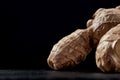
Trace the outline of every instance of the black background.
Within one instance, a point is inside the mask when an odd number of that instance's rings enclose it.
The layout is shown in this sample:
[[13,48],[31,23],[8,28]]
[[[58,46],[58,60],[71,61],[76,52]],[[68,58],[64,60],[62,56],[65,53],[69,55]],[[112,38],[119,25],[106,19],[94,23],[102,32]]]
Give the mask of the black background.
[[[86,28],[86,23],[88,19],[92,18],[93,13],[99,8],[103,7],[104,8],[109,8],[119,6],[120,2],[119,0],[31,0],[28,1],[24,0],[25,1],[18,0],[14,1],[8,0],[10,1],[5,1],[0,3],[0,10],[1,17],[0,15],[1,23],[0,21],[1,33],[1,38],[0,61],[0,68],[3,69],[50,69],[47,64],[46,61],[52,47],[58,40],[74,31],[79,28]],[[78,69],[91,71],[95,71],[97,70],[95,62],[94,53],[94,49],[89,56],[88,56],[86,61],[77,67],[74,68]]]

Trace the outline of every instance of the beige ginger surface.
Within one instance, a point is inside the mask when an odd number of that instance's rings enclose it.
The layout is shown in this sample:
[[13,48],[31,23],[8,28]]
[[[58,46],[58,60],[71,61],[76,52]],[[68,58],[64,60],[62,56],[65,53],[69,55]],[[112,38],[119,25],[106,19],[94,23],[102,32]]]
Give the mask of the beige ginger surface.
[[97,47],[98,44],[100,39],[107,31],[115,26],[120,23],[120,10],[119,6],[116,8],[108,8],[110,9],[101,8],[96,11],[93,16],[93,19],[88,20],[87,24],[87,28],[85,29],[79,29],[58,41],[59,42],[55,44],[52,49],[49,56],[48,57],[47,62],[50,67],[55,70],[58,70],[66,68],[73,66],[74,66],[80,63],[80,62],[85,60],[87,55],[89,54],[93,47]]
[[112,72],[116,71],[114,72],[120,72],[120,24],[117,25],[117,26],[109,30],[101,39],[97,48],[96,53],[96,63],[98,67],[99,68],[103,71],[105,72],[109,72],[114,71]]

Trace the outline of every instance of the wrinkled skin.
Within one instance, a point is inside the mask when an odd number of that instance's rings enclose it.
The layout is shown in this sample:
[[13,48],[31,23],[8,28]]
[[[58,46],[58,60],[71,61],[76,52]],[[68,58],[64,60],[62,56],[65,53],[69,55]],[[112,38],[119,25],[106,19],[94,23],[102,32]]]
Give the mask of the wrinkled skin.
[[120,24],[115,27],[109,30],[101,39],[97,48],[96,53],[96,63],[98,68],[99,68],[104,72],[120,72]]
[[52,68],[56,70],[57,70],[69,67],[69,66],[73,66],[78,64],[86,58],[86,55],[84,54],[88,54],[91,50],[91,46],[90,48],[89,41],[91,41],[87,39],[90,39],[88,35],[90,33],[86,31],[88,30],[83,30],[79,29],[69,35],[60,40],[57,44],[54,45],[52,51],[51,49],[51,54],[49,56],[47,60],[48,61],[48,65]]
[[118,6],[117,8],[113,8],[107,9],[101,8],[96,11],[93,16],[94,19],[92,19],[88,20],[87,25],[87,27],[90,27],[92,31],[92,36],[93,46],[96,47],[97,47],[98,44],[101,37],[109,30],[115,26],[120,23],[120,9],[118,9]]
[[120,8],[118,7],[114,8],[106,9],[102,8],[98,9],[93,16],[93,19],[88,20],[87,25],[87,29],[82,30],[80,29],[79,29],[67,36],[66,36],[60,40],[54,45],[49,56],[47,60],[48,65],[53,69],[56,70],[58,70],[66,68],[73,66],[74,66],[80,63],[80,62],[85,60],[87,56],[90,52],[92,48],[97,47],[98,44],[101,37],[109,30],[115,26],[119,23],[120,23]]

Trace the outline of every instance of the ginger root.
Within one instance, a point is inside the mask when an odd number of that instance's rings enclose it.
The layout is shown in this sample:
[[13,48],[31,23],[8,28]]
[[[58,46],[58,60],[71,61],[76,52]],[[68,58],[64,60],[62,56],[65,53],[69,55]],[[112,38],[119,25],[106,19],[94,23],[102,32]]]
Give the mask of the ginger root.
[[120,24],[117,25],[117,26],[109,30],[101,39],[97,48],[96,53],[96,63],[98,67],[99,68],[104,72],[109,72],[111,71],[120,72]]
[[87,55],[89,54],[92,49],[92,48],[97,46],[101,37],[110,29],[115,26],[119,23],[120,23],[120,10],[117,6],[117,8],[113,8],[107,9],[101,8],[97,10],[93,16],[93,19],[88,20],[87,25],[86,23],[87,27],[86,29],[79,29],[67,36],[63,38],[54,45],[49,56],[47,60],[48,65],[55,70],[57,70],[70,67],[73,66],[74,66],[80,63],[80,62],[85,60]]
[[86,31],[88,30],[77,29],[79,30],[77,30],[69,35],[61,39],[58,43],[54,45],[52,50],[50,56],[49,55],[47,62],[48,60],[48,65],[52,68],[56,70],[65,68],[66,67],[73,66],[80,63],[80,61],[82,61],[86,58],[86,54],[88,54],[91,50],[91,48],[89,44],[90,43],[89,40],[90,42],[89,38],[90,40],[89,36],[89,32]]
[[88,20],[87,24],[92,24],[87,26],[90,27],[91,27],[93,33],[92,36],[93,46],[96,47],[97,47],[98,44],[101,37],[110,29],[120,23],[120,8],[119,10],[117,5],[117,8],[111,8],[107,9],[101,8],[96,11],[93,16],[94,17],[96,17],[92,20],[94,21],[90,21]]

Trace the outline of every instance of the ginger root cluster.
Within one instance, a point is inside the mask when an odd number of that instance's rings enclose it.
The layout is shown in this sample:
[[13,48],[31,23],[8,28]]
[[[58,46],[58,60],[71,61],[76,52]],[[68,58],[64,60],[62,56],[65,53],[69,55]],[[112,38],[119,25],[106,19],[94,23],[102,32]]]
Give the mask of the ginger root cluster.
[[109,9],[102,8],[98,9],[93,15],[92,19],[89,19],[86,23],[86,29],[78,29],[72,33],[66,36],[57,42],[53,47],[47,59],[48,66],[55,70],[59,70],[75,66],[79,64],[86,59],[88,54],[91,52],[92,48],[96,48],[96,55],[95,53],[96,63],[97,67],[101,69],[102,71],[107,72],[111,71],[120,72],[120,6],[115,7],[117,8],[107,8]]

